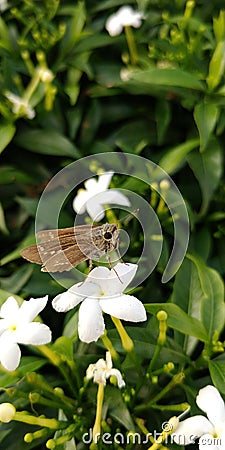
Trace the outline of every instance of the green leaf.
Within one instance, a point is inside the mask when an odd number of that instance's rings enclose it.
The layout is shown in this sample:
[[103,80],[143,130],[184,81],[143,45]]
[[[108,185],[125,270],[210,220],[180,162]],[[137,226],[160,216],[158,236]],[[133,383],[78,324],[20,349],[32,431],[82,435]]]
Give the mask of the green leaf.
[[22,131],[18,133],[15,139],[16,143],[23,148],[32,152],[36,152],[42,154],[52,155],[59,156],[69,156],[75,159],[79,158],[81,156],[77,148],[64,136],[58,132],[53,130],[47,129],[32,129],[34,130],[27,129],[26,131]]
[[77,311],[72,314],[72,315],[66,322],[65,327],[64,325],[63,335],[71,339],[72,340],[77,340],[78,338],[78,311]]
[[1,124],[0,127],[0,153],[4,150],[11,141],[16,131],[16,129],[15,125],[11,124],[7,124],[5,125]]
[[27,237],[18,245],[16,249],[11,252],[7,255],[3,257],[0,261],[0,265],[2,266],[21,257],[20,253],[22,249],[30,245],[36,244],[35,236],[33,235],[34,236],[29,236]]
[[[151,358],[154,354],[156,347],[157,338],[158,334],[158,320],[153,316],[149,321],[147,327],[126,327],[126,331],[133,341],[134,343],[135,353],[141,358],[146,359],[146,357]],[[169,361],[180,364],[187,364],[189,360],[188,356],[184,352],[180,345],[172,339],[168,337],[165,346],[161,349],[160,356],[160,361],[159,365],[165,364]],[[112,342],[114,346],[119,352],[123,352],[121,341],[116,330],[110,329],[107,334]],[[153,323],[152,319],[156,322],[157,326],[153,334]]]
[[215,332],[219,335],[223,329],[225,320],[224,286],[223,281],[218,272],[213,269],[206,266],[204,262],[197,257],[189,254],[187,256],[195,265],[197,269],[202,291],[203,295],[201,303],[201,321],[207,331],[208,337],[208,342],[210,342],[214,336]]
[[225,394],[225,355],[223,354],[218,357],[214,359],[209,361],[209,367],[210,375],[212,379],[214,386],[223,394]]
[[191,139],[186,142],[181,144],[166,151],[166,153],[159,162],[159,166],[163,169],[169,174],[172,174],[176,172],[186,161],[185,159],[188,154],[189,153],[197,147],[199,146],[199,139]]
[[17,196],[16,199],[17,202],[28,212],[30,216],[35,217],[37,209],[38,203],[39,201],[36,199],[32,199],[24,197],[21,197]]
[[219,111],[218,107],[214,104],[209,103],[202,101],[195,106],[194,113],[194,118],[199,131],[200,139],[200,150],[203,151],[206,147],[213,132],[219,116]]
[[12,48],[11,39],[9,29],[6,24],[3,20],[1,16],[0,18],[0,48],[6,49],[10,53],[12,50],[13,52]]
[[172,116],[171,107],[170,103],[166,100],[162,99],[158,99],[157,102],[156,106],[155,115],[157,129],[158,145],[161,145],[164,141],[165,136],[167,132],[169,124],[170,124]]
[[139,72],[138,71],[129,73],[129,78],[136,81],[150,85],[155,86],[153,85],[173,86],[178,87],[195,90],[204,91],[205,88],[203,83],[198,80],[195,76],[187,72],[177,69],[166,68],[164,69],[157,69],[143,70]]
[[114,387],[108,386],[107,387],[106,391],[105,389],[104,404],[104,411],[106,415],[108,409],[111,418],[112,417],[113,418],[121,424],[128,430],[134,430],[135,428],[132,418],[128,409],[122,399],[121,393],[119,389]]
[[74,6],[72,10],[72,16],[67,27],[67,31],[60,43],[59,55],[59,59],[65,59],[65,57],[73,51],[75,45],[80,38],[86,19],[85,6],[83,1],[79,1]]
[[207,333],[205,328],[203,324],[198,320],[192,317],[189,317],[187,313],[184,312],[181,308],[174,304],[170,303],[163,304],[161,303],[153,303],[151,304],[145,304],[146,311],[155,315],[160,311],[163,310],[168,314],[167,322],[168,326],[174,329],[190,336],[193,336],[202,341],[207,341]]
[[23,266],[18,268],[11,276],[7,277],[1,277],[0,279],[0,283],[1,289],[5,290],[6,291],[11,291],[12,294],[17,293],[19,292],[30,277],[33,271],[33,269],[32,265],[25,265]]
[[115,140],[115,144],[125,152],[130,153],[139,154],[147,145],[155,143],[156,139],[155,130],[151,131],[149,128],[149,121],[140,120],[132,121],[125,125],[120,128],[118,132],[113,136]]
[[59,355],[64,357],[62,358],[66,358],[70,361],[74,360],[73,359],[73,343],[71,339],[65,336],[61,336],[56,340],[52,346],[53,351],[54,351]]
[[218,18],[214,17],[213,20],[213,28],[214,34],[218,43],[220,41],[225,38],[225,12],[224,10],[220,10],[220,12]]
[[[204,292],[202,291],[198,274],[196,267],[189,259],[185,259],[176,275],[174,284],[173,289],[172,298],[172,302],[183,309],[187,313],[189,317],[192,317],[200,321],[200,313],[201,303],[204,297]],[[187,354],[191,354],[197,342],[196,337],[190,336],[184,336],[179,334],[175,334],[176,340],[183,346],[184,350]]]
[[19,367],[17,370],[20,376],[21,377],[25,376],[28,372],[35,372],[46,364],[46,359],[37,357],[35,356],[25,356],[21,358],[21,359]]
[[5,235],[9,235],[9,231],[6,224],[4,210],[0,201],[0,231]]
[[225,40],[220,40],[222,41],[219,41],[216,47],[210,62],[209,67],[209,72],[206,81],[208,85],[209,90],[214,90],[218,85],[219,84],[224,73],[225,65]]
[[223,151],[218,140],[214,139],[203,153],[199,153],[198,151],[194,152],[187,156],[187,160],[192,170],[200,185],[202,193],[202,200],[201,211],[198,213],[201,215],[205,214],[212,196],[220,181],[222,175],[223,169]]
[[101,118],[101,113],[100,106],[99,102],[95,99],[94,99],[87,110],[84,118],[83,121],[81,132],[81,136],[80,137],[82,146],[90,146],[92,143],[96,134],[98,127],[99,129]]
[[34,178],[32,175],[19,170],[17,166],[3,165],[5,166],[0,167],[0,185],[16,183],[20,183],[27,184],[25,183],[33,184],[34,180]]
[[17,295],[11,292],[6,291],[2,289],[0,289],[0,305],[2,305],[8,298],[8,297],[12,296],[16,299],[19,304],[20,306],[24,300],[24,299]]

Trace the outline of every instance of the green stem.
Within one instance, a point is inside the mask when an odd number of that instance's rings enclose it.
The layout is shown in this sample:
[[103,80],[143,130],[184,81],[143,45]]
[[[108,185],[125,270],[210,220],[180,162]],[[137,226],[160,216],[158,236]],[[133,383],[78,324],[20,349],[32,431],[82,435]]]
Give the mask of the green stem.
[[125,34],[129,50],[130,56],[131,64],[135,66],[138,62],[138,56],[132,30],[130,26],[124,26]]
[[166,324],[167,318],[167,314],[164,310],[160,310],[157,314],[157,318],[159,322],[159,333],[157,341],[157,343],[154,354],[148,368],[147,372],[151,375],[152,370],[156,361],[158,358],[161,351],[161,350],[165,344],[166,340],[167,322]]
[[40,71],[36,70],[31,80],[24,93],[23,98],[25,100],[29,102],[30,99],[32,95],[36,89],[40,81],[40,77],[39,72]]
[[157,361],[162,348],[162,347],[158,342],[155,349],[155,351],[151,360],[148,367],[147,372],[148,373],[151,375],[155,362]]
[[97,398],[97,402],[96,415],[95,422],[93,428],[93,443],[97,443],[98,440],[100,436],[101,431],[101,427],[102,409],[104,397],[104,386],[103,384],[99,384],[98,389]]
[[38,348],[41,352],[54,366],[58,367],[59,370],[66,381],[70,390],[72,394],[76,396],[77,393],[73,386],[73,381],[68,371],[68,367],[65,367],[64,363],[58,355],[53,351],[52,351],[50,347],[46,345],[40,345],[42,346],[38,346]]
[[119,356],[115,349],[114,348],[112,343],[108,337],[107,336],[107,332],[106,329],[104,333],[101,337],[101,339],[106,349],[110,352],[111,356],[114,361],[118,361],[119,360]]
[[183,372],[179,372],[181,373],[176,374],[168,384],[157,394],[148,402],[144,404],[144,403],[141,405],[139,405],[133,409],[138,412],[143,411],[147,409],[149,409],[153,407],[156,407],[155,404],[170,392],[173,388],[179,384],[181,384],[184,379],[185,376]]
[[25,412],[16,412],[13,418],[16,421],[38,426],[56,430],[59,429],[64,429],[69,424],[65,421],[59,421],[55,419],[49,419],[42,416],[36,417],[32,415],[30,415]]

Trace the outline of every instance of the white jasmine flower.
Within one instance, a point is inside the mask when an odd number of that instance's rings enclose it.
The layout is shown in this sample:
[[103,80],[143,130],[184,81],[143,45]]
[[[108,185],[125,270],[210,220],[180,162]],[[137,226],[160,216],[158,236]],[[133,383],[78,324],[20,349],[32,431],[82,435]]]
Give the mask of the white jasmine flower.
[[116,204],[124,206],[130,206],[130,203],[127,197],[118,191],[114,189],[107,190],[114,172],[106,172],[98,177],[98,182],[95,178],[91,178],[84,182],[85,189],[80,189],[77,194],[73,202],[73,208],[77,214],[83,214],[86,210],[92,219],[96,221],[101,221],[104,217],[105,211],[102,205],[107,204]]
[[5,95],[7,98],[12,104],[12,111],[15,115],[24,116],[28,118],[29,119],[33,119],[35,116],[35,112],[33,108],[32,108],[27,100],[12,93],[12,92],[9,91],[5,93]]
[[90,364],[86,372],[86,376],[88,380],[89,379],[93,378],[93,381],[98,384],[106,385],[106,381],[109,377],[114,376],[117,378],[118,387],[121,388],[125,386],[125,382],[122,378],[121,372],[118,369],[112,368],[112,361],[110,351],[106,352],[106,360],[102,359],[102,358],[98,360],[96,364]]
[[105,267],[96,267],[90,272],[86,280],[82,283],[78,283],[74,285],[67,291],[55,297],[52,304],[54,309],[59,312],[65,312],[75,307],[80,303],[78,328],[79,338],[84,342],[89,343],[93,341],[97,341],[100,336],[103,335],[105,327],[103,316],[103,312],[111,315],[115,317],[126,321],[137,322],[146,320],[146,313],[143,304],[134,296],[122,294],[135,275],[137,269],[137,265],[131,264],[118,263],[112,270]]
[[141,22],[143,18],[143,14],[139,11],[134,11],[132,7],[130,6],[123,6],[114,14],[110,16],[107,20],[105,25],[106,29],[111,36],[115,36],[120,34],[125,26],[131,26],[135,28],[139,28],[141,26]]
[[186,419],[179,424],[175,433],[171,435],[175,443],[179,445],[184,445],[193,444],[196,439],[199,438],[199,450],[224,450],[225,446],[225,407],[224,402],[218,390],[214,386],[208,385],[200,390],[196,400],[197,406],[207,414],[208,420],[205,416],[197,415]]
[[51,342],[51,332],[48,326],[39,322],[32,322],[35,317],[43,310],[46,305],[48,299],[48,295],[42,298],[34,299],[33,298],[28,301],[24,301],[20,307],[14,297],[10,296],[1,307],[0,312],[0,362],[7,370],[12,371],[17,368],[20,362],[21,352],[18,344],[33,345],[42,345]]

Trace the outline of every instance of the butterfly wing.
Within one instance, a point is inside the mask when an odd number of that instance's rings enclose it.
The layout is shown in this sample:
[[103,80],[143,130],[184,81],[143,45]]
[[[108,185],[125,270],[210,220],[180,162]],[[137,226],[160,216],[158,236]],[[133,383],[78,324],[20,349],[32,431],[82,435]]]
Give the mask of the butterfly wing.
[[[21,256],[28,260],[30,262],[43,265],[41,271],[52,272],[61,272],[70,270],[81,262],[92,258],[93,246],[92,230],[93,226],[89,225],[82,225],[75,227],[61,229],[45,230],[38,232],[36,236],[40,243],[36,245],[29,246],[21,251]],[[95,230],[97,228],[102,228],[99,226],[94,226]]]
[[39,231],[36,235],[37,239],[41,242],[40,243],[52,241],[56,239],[62,240],[60,239],[64,238],[69,239],[73,237],[85,234],[89,234],[91,232],[92,228],[101,228],[100,226],[96,225],[81,225],[79,226],[60,229],[45,230]]
[[38,249],[37,245],[33,245],[23,249],[20,253],[22,257],[26,259],[30,262],[32,262],[38,264],[43,264],[42,259],[38,250]]
[[68,271],[79,264],[79,263],[88,259],[86,255],[81,252],[77,244],[76,244],[72,246],[67,247],[69,248],[59,250],[53,255],[43,261],[43,265],[41,269],[41,271],[46,272],[59,272]]

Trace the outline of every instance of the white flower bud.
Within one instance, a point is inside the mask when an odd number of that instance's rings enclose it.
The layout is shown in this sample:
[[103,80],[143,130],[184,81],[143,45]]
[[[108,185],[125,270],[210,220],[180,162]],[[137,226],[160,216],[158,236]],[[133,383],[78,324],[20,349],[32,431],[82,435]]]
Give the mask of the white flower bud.
[[13,419],[16,412],[16,410],[14,406],[10,403],[2,403],[0,406],[0,422],[7,423],[8,423]]

